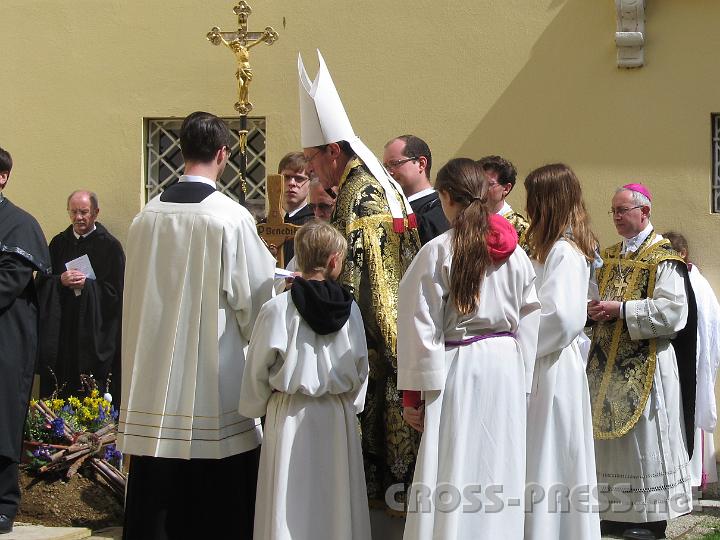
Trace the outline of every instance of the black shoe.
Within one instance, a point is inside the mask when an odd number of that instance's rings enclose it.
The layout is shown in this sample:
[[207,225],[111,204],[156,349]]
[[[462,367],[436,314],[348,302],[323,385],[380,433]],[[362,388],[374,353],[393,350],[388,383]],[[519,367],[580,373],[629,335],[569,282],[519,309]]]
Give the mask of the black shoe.
[[601,520],[600,522],[601,536],[616,536],[621,537],[623,533],[629,526],[627,523],[607,520]]
[[622,538],[629,540],[656,540],[656,537],[654,533],[647,529],[639,527],[635,527],[627,529],[623,532]]
[[13,520],[6,515],[0,513],[0,534],[10,533],[13,529]]

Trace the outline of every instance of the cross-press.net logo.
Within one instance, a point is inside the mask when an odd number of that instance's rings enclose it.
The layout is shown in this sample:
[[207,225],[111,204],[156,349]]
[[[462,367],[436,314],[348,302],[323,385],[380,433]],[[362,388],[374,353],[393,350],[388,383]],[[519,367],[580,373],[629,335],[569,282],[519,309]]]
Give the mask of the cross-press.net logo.
[[483,486],[479,484],[467,484],[461,487],[446,482],[431,486],[414,483],[405,497],[406,504],[397,500],[405,491],[403,484],[395,484],[386,490],[385,501],[390,509],[412,513],[452,512],[473,513],[498,513],[507,509],[520,508],[525,512],[562,513],[576,512],[583,513],[608,513],[619,514],[635,512],[685,513],[702,505],[697,489],[693,488],[691,496],[681,493],[668,494],[664,489],[649,492],[634,490],[630,483],[567,486],[559,483],[546,487],[539,484],[527,484],[523,493],[506,493],[503,484],[494,484]]

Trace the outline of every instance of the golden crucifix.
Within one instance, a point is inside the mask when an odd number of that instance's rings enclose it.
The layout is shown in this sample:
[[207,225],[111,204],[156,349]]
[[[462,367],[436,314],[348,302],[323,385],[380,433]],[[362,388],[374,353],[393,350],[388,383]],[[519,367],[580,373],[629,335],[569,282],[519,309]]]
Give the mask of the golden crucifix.
[[238,18],[238,29],[234,32],[223,32],[217,27],[213,27],[207,35],[207,39],[214,45],[224,44],[235,54],[237,65],[236,75],[238,87],[238,100],[235,104],[235,108],[241,116],[246,116],[252,109],[252,105],[249,100],[249,85],[253,77],[249,56],[249,49],[261,43],[272,45],[279,37],[276,31],[268,25],[263,32],[248,32],[247,27],[248,18],[252,11],[250,7],[244,0],[240,0],[233,10]]

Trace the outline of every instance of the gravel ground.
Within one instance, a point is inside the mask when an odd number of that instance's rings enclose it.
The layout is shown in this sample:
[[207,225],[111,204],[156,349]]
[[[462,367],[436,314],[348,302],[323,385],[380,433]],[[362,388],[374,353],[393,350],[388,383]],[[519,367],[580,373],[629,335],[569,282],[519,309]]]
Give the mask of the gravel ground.
[[[681,540],[697,540],[716,530],[720,530],[720,501],[712,500],[703,500],[703,508],[695,511],[691,514],[680,517],[670,521],[668,525],[666,533],[668,539]],[[603,536],[603,539],[615,539],[621,537],[613,536]]]

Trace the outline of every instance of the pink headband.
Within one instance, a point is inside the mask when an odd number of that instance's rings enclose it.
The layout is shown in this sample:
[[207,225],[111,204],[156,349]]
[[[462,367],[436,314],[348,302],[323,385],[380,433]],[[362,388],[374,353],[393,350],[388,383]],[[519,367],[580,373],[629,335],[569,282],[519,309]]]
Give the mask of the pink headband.
[[651,193],[647,187],[640,183],[631,183],[623,186],[623,188],[632,191],[640,193],[646,197],[651,201],[652,199]]

